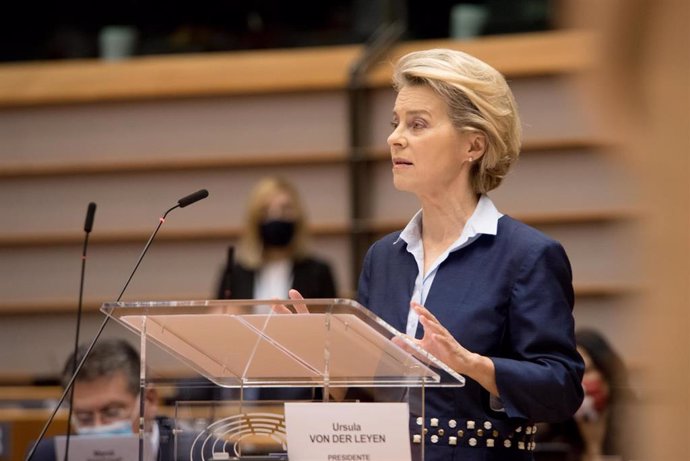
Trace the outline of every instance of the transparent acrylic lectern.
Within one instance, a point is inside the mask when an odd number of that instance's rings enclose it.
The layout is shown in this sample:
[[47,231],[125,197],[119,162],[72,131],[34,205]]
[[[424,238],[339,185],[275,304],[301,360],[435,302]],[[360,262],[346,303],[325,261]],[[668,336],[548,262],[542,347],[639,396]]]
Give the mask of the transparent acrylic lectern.
[[[156,378],[147,376],[146,342],[152,342],[196,372],[218,390],[215,396],[231,396],[207,401],[178,401],[173,404],[177,434],[188,435],[191,442],[213,448],[193,459],[287,459],[282,401],[260,400],[255,391],[265,389],[290,389],[318,389],[321,401],[359,400],[363,394],[373,401],[407,401],[416,414],[423,416],[424,388],[429,387],[459,387],[464,385],[464,378],[355,301],[346,299],[308,299],[297,302],[293,300],[226,300],[105,303],[100,310],[140,336],[142,386],[156,386]],[[423,459],[423,442],[413,449],[420,451],[413,459]],[[230,454],[230,458],[219,455],[221,449]],[[189,449],[178,440],[179,450]]]

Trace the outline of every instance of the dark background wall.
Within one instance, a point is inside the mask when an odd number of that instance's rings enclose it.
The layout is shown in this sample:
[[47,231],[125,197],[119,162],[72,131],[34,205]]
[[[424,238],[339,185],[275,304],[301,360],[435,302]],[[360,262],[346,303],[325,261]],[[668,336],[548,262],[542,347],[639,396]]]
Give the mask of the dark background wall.
[[455,4],[476,4],[486,8],[488,15],[480,34],[484,35],[543,30],[553,27],[556,5],[553,0],[480,0],[459,2],[451,0],[424,2],[404,0],[334,0],[325,2],[269,0],[230,1],[204,0],[182,3],[153,0],[146,1],[124,0],[113,2],[79,1],[55,2],[17,2],[10,11],[4,11],[0,23],[0,61],[91,58],[99,55],[99,34],[104,27],[112,25],[130,26],[136,31],[138,40],[135,50],[136,55],[221,51],[360,43],[367,39],[381,23],[390,18],[401,18],[407,25],[407,39],[441,38],[449,36],[451,11]]

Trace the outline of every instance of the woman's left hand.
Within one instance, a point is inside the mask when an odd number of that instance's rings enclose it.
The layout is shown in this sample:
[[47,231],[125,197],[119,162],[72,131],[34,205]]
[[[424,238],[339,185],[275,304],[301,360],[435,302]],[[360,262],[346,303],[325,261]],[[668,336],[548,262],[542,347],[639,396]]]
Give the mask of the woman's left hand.
[[414,342],[459,373],[469,376],[480,384],[492,394],[499,396],[496,381],[494,364],[489,358],[470,351],[463,347],[429,310],[417,302],[411,302],[411,308],[415,310],[424,329],[424,336],[420,339],[410,338]]
[[461,374],[467,374],[477,354],[472,353],[462,346],[428,309],[416,302],[412,302],[411,307],[417,312],[420,322],[424,329],[424,336],[420,339],[413,339],[417,344]]

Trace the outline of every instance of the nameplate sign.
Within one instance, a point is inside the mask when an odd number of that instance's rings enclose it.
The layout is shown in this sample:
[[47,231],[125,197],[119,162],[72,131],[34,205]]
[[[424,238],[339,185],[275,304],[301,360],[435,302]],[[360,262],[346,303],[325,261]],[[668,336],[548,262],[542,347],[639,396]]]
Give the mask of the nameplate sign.
[[285,418],[289,461],[410,461],[411,457],[409,437],[409,409],[407,403],[328,403],[286,402],[285,407]]

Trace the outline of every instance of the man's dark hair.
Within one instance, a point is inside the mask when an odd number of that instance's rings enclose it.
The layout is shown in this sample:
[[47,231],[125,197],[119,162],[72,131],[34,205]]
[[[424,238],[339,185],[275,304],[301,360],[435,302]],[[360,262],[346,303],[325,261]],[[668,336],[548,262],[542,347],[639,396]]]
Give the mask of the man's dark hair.
[[[139,391],[140,369],[140,363],[139,352],[127,341],[120,339],[104,339],[95,344],[78,375],[77,381],[91,381],[103,377],[108,377],[118,372],[124,373],[127,381],[127,390],[133,395],[138,395]],[[65,388],[71,378],[74,368],[74,352],[67,360],[63,369],[61,383]],[[81,362],[89,345],[83,344],[77,349],[77,365]]]

